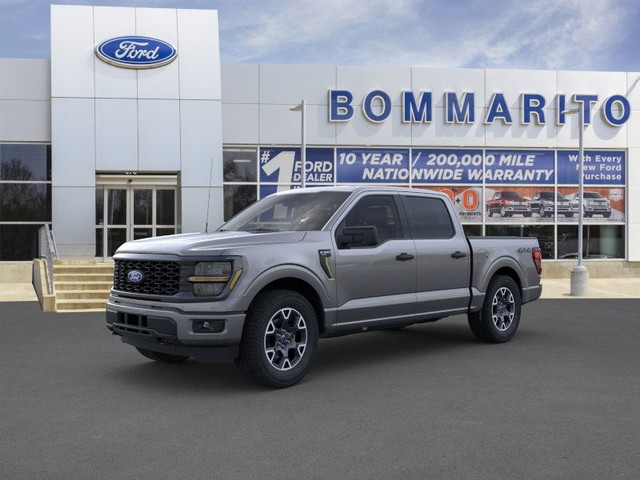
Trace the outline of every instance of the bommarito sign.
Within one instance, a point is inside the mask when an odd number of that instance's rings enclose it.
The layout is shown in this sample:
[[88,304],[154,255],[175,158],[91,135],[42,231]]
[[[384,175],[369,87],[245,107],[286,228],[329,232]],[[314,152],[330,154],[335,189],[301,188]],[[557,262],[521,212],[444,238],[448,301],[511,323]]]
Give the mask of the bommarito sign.
[[[401,96],[401,122],[411,124],[430,124],[433,120],[433,94],[429,91],[402,91]],[[448,124],[471,124],[481,120],[476,118],[476,100],[474,92],[444,92],[444,122]],[[524,125],[533,124],[544,125],[550,122],[545,111],[548,101],[544,96],[536,93],[520,93],[519,122]],[[565,111],[568,107],[568,98],[576,106],[582,106],[584,114],[584,125],[591,124],[593,107],[600,99],[598,94],[557,94],[555,98],[555,125],[564,125],[566,121]],[[365,95],[362,101],[362,114],[369,122],[382,123],[390,117],[392,110],[392,101],[390,95],[382,90],[373,90]],[[328,90],[329,122],[349,122],[355,114],[353,94],[348,90]],[[630,119],[631,107],[625,95],[615,94],[604,99],[602,114],[605,121],[612,127],[620,127]],[[493,94],[488,104],[485,118],[481,119],[486,126],[498,121],[509,125],[515,121],[505,94],[498,92]]]

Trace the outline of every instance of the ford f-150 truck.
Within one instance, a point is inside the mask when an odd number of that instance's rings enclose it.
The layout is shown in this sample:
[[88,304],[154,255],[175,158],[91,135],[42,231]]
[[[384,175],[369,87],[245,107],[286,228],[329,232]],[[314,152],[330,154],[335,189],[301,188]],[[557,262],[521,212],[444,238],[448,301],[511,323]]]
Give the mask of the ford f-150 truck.
[[448,196],[436,192],[398,188],[345,186],[301,189],[273,194],[246,208],[213,233],[184,234],[126,242],[115,254],[114,285],[106,308],[107,328],[151,360],[174,363],[193,357],[205,360],[233,359],[248,377],[271,387],[287,387],[296,384],[308,371],[320,338],[381,329],[391,329],[465,313],[474,336],[486,342],[506,342],[514,336],[519,324],[522,305],[540,297],[541,253],[536,238],[466,238]]
[[498,191],[494,193],[493,198],[486,202],[486,211],[488,217],[492,217],[494,213],[499,213],[501,217],[510,217],[516,214],[521,214],[525,217],[532,217],[532,210],[530,201],[524,197],[519,192],[513,191]]

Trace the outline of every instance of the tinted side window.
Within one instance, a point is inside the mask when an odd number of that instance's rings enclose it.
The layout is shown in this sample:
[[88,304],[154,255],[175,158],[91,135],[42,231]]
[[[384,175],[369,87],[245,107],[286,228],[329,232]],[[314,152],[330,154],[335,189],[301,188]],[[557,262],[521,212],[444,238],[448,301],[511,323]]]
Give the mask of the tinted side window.
[[455,232],[448,210],[443,200],[436,198],[408,196],[404,197],[410,226],[413,238],[418,239],[443,239],[452,237]]
[[359,200],[344,220],[342,227],[363,226],[375,226],[377,231],[378,241],[380,243],[390,239],[402,238],[402,233],[397,210],[394,198],[388,195],[371,195]]

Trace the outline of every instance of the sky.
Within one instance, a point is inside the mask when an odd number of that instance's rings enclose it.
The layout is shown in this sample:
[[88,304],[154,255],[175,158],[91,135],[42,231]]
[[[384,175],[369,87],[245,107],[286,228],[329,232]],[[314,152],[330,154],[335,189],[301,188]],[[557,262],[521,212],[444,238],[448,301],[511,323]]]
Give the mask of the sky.
[[[300,64],[387,65],[443,67],[573,70],[640,71],[640,0],[318,0],[314,1],[292,0],[181,0],[96,0],[92,2],[71,0],[54,2],[62,4],[217,9],[219,13],[221,59],[222,63],[277,63]],[[0,0],[0,58],[49,58],[49,0]]]

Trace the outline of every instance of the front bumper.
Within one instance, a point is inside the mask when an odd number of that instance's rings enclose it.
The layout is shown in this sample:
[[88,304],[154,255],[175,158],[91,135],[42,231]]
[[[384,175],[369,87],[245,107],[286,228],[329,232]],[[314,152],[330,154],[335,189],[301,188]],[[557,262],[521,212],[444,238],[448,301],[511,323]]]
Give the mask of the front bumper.
[[[205,360],[215,360],[234,359],[237,355],[245,318],[245,312],[189,311],[189,303],[151,302],[127,299],[111,296],[106,307],[106,327],[115,335],[119,335],[124,343],[148,350],[177,355],[186,355]],[[209,330],[194,327],[200,326],[207,321],[210,326]]]

